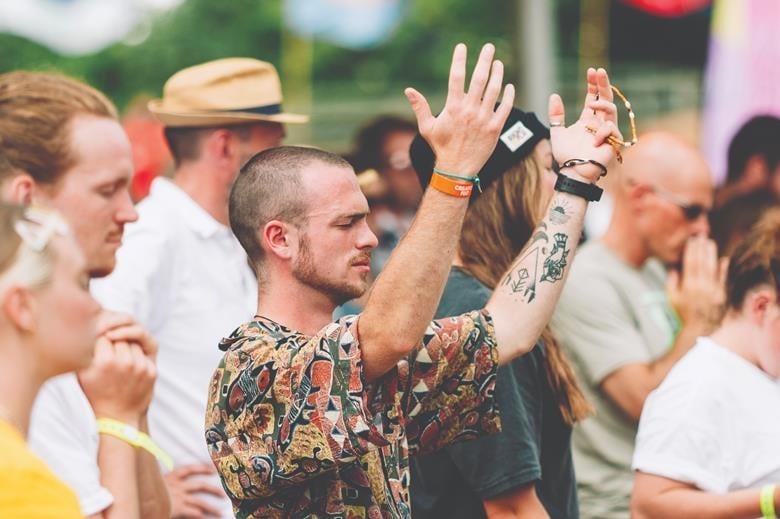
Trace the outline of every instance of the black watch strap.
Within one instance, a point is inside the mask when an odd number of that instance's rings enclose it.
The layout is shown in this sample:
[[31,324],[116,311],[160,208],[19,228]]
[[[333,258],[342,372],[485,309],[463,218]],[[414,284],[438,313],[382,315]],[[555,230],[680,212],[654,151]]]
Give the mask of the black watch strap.
[[554,188],[557,191],[568,193],[581,197],[589,201],[600,201],[603,192],[603,189],[594,184],[584,182],[573,179],[559,172],[557,174],[557,179]]

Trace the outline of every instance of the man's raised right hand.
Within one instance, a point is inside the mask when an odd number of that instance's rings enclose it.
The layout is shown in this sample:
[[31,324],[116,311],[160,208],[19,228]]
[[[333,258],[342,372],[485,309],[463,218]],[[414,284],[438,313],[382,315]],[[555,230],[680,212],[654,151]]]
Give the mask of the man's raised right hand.
[[436,168],[452,173],[467,176],[477,175],[494,150],[501,130],[511,110],[514,97],[514,87],[510,84],[506,85],[500,105],[496,108],[496,102],[502,89],[503,67],[502,61],[494,60],[495,47],[491,44],[484,45],[474,70],[468,90],[464,94],[467,49],[462,43],[455,47],[450,72],[447,97],[444,108],[437,117],[433,117],[429,104],[423,95],[413,88],[406,88],[405,93],[415,114],[420,132],[436,154]]

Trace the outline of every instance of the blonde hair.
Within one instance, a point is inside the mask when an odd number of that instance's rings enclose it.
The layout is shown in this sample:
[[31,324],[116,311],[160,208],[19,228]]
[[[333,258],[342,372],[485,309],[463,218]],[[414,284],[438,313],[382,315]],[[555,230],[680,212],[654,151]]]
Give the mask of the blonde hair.
[[56,260],[56,252],[51,243],[51,236],[56,232],[62,234],[66,232],[67,227],[64,222],[56,213],[0,202],[0,288],[5,288],[11,284],[20,284],[29,288],[41,288],[51,281]]
[[5,155],[13,170],[23,171],[31,175],[36,182],[53,186],[67,170],[74,165],[77,158],[73,156],[70,139],[70,125],[75,116],[84,115],[117,119],[117,109],[102,93],[83,83],[60,74],[22,71],[0,74],[0,137]]
[[749,291],[761,285],[769,285],[780,295],[780,208],[768,209],[737,246],[730,260],[726,285],[727,303],[728,308],[734,310],[740,310]]
[[[505,172],[469,206],[459,243],[458,250],[464,269],[486,286],[494,289],[515,258],[530,239],[533,231],[542,218],[539,200],[544,196],[542,175],[543,170],[532,154]],[[580,390],[572,369],[548,326],[540,337],[546,348],[546,377],[558,400],[559,409],[565,423],[571,425],[585,418],[592,412],[592,408]]]

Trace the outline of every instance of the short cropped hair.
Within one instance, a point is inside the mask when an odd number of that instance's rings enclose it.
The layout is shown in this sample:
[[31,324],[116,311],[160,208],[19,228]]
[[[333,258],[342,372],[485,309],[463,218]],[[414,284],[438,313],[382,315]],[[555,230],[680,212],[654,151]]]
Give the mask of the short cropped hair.
[[71,123],[75,116],[84,115],[108,118],[116,120],[118,116],[115,106],[100,92],[84,83],[60,74],[22,71],[0,74],[0,141],[7,159],[11,166],[10,171],[17,170],[27,172],[37,183],[54,185],[76,161],[71,149],[70,133]]
[[743,174],[745,167],[750,157],[759,156],[764,159],[770,174],[780,163],[780,118],[768,115],[754,117],[744,124],[733,137],[728,148],[727,173],[727,182],[732,183],[739,179]]
[[229,216],[231,228],[258,271],[264,259],[264,254],[257,237],[257,231],[273,220],[285,221],[295,225],[304,225],[309,205],[303,196],[303,187],[300,173],[305,167],[315,163],[351,168],[348,162],[339,156],[329,152],[315,148],[295,146],[283,146],[263,151],[253,156],[242,168],[232,188],[229,201]]
[[[217,126],[210,126],[208,127],[164,127],[164,133],[165,139],[174,162],[175,166],[178,167],[185,163],[196,161],[201,157],[202,149],[202,144],[208,135],[223,127]],[[240,140],[245,141],[251,137],[251,124],[245,124],[224,126],[224,128],[229,130],[237,135]]]

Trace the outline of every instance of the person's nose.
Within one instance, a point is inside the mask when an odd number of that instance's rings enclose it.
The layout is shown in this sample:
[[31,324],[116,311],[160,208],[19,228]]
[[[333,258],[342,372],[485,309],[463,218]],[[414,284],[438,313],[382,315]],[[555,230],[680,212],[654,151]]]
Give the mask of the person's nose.
[[378,243],[378,238],[370,228],[366,220],[364,219],[361,224],[361,227],[358,240],[358,248],[362,250],[366,249],[370,251],[377,247]]
[[125,190],[120,196],[120,200],[115,214],[115,219],[118,223],[122,224],[134,222],[138,219],[138,214],[130,196],[129,190]]

